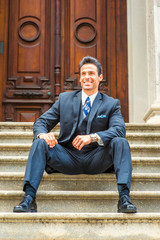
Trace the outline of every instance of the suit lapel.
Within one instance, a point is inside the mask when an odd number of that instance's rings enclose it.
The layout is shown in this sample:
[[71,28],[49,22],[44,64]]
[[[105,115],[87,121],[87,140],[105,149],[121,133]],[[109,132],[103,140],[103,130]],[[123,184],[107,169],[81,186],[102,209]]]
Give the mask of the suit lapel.
[[81,91],[77,93],[73,99],[73,116],[71,116],[71,118],[73,117],[73,126],[72,130],[71,135],[73,134],[76,128],[78,123],[80,110],[81,102]]
[[87,125],[87,129],[86,133],[89,134],[90,132],[91,124],[94,117],[96,113],[102,102],[102,98],[100,93],[98,91],[98,93],[93,103],[89,116]]

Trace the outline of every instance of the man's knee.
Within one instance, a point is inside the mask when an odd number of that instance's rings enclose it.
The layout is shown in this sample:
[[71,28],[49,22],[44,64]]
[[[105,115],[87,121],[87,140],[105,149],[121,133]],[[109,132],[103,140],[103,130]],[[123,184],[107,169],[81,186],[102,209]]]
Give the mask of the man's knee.
[[127,143],[128,145],[128,142],[126,138],[122,137],[116,137],[114,138],[110,141],[114,144],[120,143],[121,144],[126,144]]
[[48,145],[45,141],[44,139],[38,139],[34,140],[34,141],[32,145],[32,148],[40,151],[45,149],[49,146]]
[[47,144],[44,139],[40,139],[38,138],[34,140],[33,143],[33,144],[38,145],[46,145]]
[[129,144],[127,140],[127,139],[120,137],[116,137],[112,139],[110,143],[110,147],[113,148],[129,148]]

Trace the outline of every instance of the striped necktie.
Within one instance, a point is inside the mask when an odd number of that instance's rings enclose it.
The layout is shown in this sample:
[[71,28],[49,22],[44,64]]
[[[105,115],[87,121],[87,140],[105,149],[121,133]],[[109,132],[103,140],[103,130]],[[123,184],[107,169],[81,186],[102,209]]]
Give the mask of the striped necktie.
[[90,99],[88,96],[87,99],[86,98],[85,104],[83,108],[84,117],[86,117],[90,111],[91,107],[91,104]]

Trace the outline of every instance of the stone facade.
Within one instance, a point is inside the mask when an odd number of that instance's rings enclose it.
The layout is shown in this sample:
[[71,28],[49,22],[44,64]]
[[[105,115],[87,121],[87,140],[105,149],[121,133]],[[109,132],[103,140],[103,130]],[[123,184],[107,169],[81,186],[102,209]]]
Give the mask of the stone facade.
[[128,55],[129,77],[129,121],[137,123],[143,122],[152,123],[160,123],[160,36],[159,32],[160,26],[160,0],[127,0],[128,14]]

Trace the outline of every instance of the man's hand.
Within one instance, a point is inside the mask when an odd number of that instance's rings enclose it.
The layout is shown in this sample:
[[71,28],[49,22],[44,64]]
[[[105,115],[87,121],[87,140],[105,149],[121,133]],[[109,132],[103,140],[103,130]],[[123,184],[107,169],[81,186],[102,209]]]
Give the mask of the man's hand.
[[91,136],[89,135],[79,135],[73,140],[72,145],[79,150],[81,150],[84,145],[87,145],[91,143],[92,141]]
[[52,148],[56,145],[55,144],[59,143],[58,142],[53,133],[47,133],[45,134],[40,134],[39,137],[40,139],[44,139],[49,146],[51,148]]

